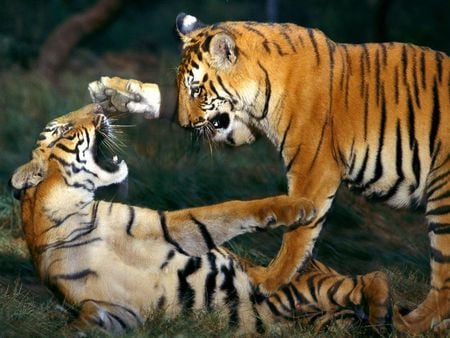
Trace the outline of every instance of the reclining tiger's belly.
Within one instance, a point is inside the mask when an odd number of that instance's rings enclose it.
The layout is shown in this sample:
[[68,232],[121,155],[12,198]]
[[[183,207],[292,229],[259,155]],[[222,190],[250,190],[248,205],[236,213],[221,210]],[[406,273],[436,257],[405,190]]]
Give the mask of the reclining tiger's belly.
[[14,172],[11,182],[20,198],[23,229],[32,260],[41,279],[69,304],[79,306],[80,316],[71,325],[81,331],[95,325],[111,333],[119,333],[143,324],[154,310],[163,310],[168,317],[174,317],[182,312],[197,309],[219,309],[240,332],[252,332],[263,328],[270,323],[301,317],[310,318],[326,312],[331,316],[345,309],[360,314],[373,325],[384,324],[388,314],[389,293],[385,276],[378,272],[356,277],[345,277],[316,261],[311,262],[309,269],[295,275],[291,282],[270,296],[264,296],[256,291],[246,271],[249,264],[219,245],[225,241],[242,233],[276,227],[282,224],[292,226],[308,222],[314,217],[314,208],[307,200],[299,199],[294,203],[286,196],[258,200],[254,200],[251,210],[240,201],[225,202],[213,208],[196,208],[167,212],[93,199],[96,188],[121,182],[128,176],[127,164],[114,156],[106,165],[98,159],[97,151],[99,143],[110,137],[113,129],[108,118],[97,105],[89,105],[51,121],[40,134],[31,161],[21,166]]

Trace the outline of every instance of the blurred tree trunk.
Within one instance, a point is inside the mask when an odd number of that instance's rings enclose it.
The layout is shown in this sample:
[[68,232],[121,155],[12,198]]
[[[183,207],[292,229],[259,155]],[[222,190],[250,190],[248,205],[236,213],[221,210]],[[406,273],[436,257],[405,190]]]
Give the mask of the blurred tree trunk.
[[277,22],[278,20],[278,9],[279,1],[277,0],[266,0],[266,4],[267,20],[270,22]]
[[380,42],[384,42],[389,40],[387,32],[387,18],[391,5],[393,1],[391,0],[378,0],[376,3],[375,13],[374,32],[374,37],[375,41]]
[[74,15],[70,17],[56,28],[49,36],[42,46],[40,52],[38,63],[38,70],[47,78],[52,81],[56,81],[58,72],[62,67],[73,49],[82,39],[106,26],[119,11],[124,4],[124,0],[99,0],[97,3],[83,12]]

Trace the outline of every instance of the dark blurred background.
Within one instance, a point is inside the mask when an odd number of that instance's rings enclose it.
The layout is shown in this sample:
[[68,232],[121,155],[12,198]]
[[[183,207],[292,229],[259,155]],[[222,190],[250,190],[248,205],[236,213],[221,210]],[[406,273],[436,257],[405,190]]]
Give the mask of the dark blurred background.
[[[18,259],[15,241],[20,240],[17,202],[12,199],[6,184],[12,171],[27,160],[39,132],[50,119],[89,103],[87,84],[103,75],[133,77],[143,81],[155,82],[174,95],[174,82],[179,55],[179,43],[174,30],[176,13],[185,12],[196,16],[206,23],[228,20],[246,20],[291,22],[320,29],[337,42],[403,41],[431,47],[448,53],[450,49],[450,0],[269,0],[265,1],[247,0],[171,0],[157,1],[133,0],[17,0],[3,2],[0,9],[0,106],[2,117],[0,132],[0,272],[12,280],[18,275],[31,273],[28,260]],[[107,197],[160,209],[170,209],[209,204],[231,199],[248,199],[287,192],[284,169],[273,147],[263,138],[251,146],[233,149],[222,146],[193,145],[191,133],[180,129],[172,118],[175,104],[174,100],[162,113],[167,119],[152,121],[143,120],[140,116],[130,117],[125,123],[136,126],[124,130],[122,157],[130,164],[128,195],[115,191]],[[342,188],[329,221],[317,247],[318,257],[344,272],[363,272],[379,268],[414,272],[414,277],[424,281],[428,275],[428,243],[423,215],[416,211],[396,211],[379,204],[370,204]],[[280,232],[247,236],[231,243],[233,250],[266,264],[277,250],[281,237]]]

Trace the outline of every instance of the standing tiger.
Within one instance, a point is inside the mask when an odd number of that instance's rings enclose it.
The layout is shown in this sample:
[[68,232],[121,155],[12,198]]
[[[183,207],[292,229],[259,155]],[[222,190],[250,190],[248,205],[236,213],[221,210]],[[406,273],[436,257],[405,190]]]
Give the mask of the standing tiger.
[[319,325],[340,314],[360,316],[379,330],[389,316],[389,291],[385,275],[379,272],[353,277],[345,277],[316,261],[312,261],[307,268],[270,296],[258,293],[247,273],[249,263],[217,245],[239,234],[276,227],[282,224],[297,226],[309,222],[314,215],[312,204],[303,198],[293,200],[287,195],[248,202],[232,201],[210,207],[202,207],[170,212],[159,211],[117,203],[95,200],[94,193],[97,188],[124,181],[128,174],[127,164],[114,156],[107,162],[98,152],[102,142],[109,143],[116,137],[111,121],[97,105],[92,104],[51,121],[40,134],[31,161],[18,168],[12,176],[11,183],[21,200],[21,212],[24,234],[32,259],[41,279],[46,283],[69,304],[80,307],[80,316],[72,325],[78,329],[95,326],[112,333],[120,333],[140,325],[151,316],[153,310],[163,310],[168,317],[173,317],[184,311],[218,309],[241,332],[253,332],[273,323],[297,318],[316,319]]
[[236,145],[254,141],[253,130],[265,134],[276,147],[285,165],[290,197],[303,196],[313,201],[319,216],[311,223],[286,233],[279,253],[267,268],[253,268],[249,274],[268,291],[273,291],[289,280],[310,254],[325,221],[339,186],[344,182],[369,198],[384,201],[395,207],[425,205],[431,249],[431,288],[425,300],[415,310],[404,316],[396,312],[396,324],[399,329],[413,333],[423,332],[433,327],[437,329],[450,325],[450,61],[447,55],[430,49],[401,43],[342,44],[331,41],[321,31],[290,24],[269,24],[250,22],[225,22],[207,26],[193,16],[180,14],[175,23],[183,43],[181,63],[178,70],[177,82],[179,91],[179,123],[183,126],[193,128],[213,140]]

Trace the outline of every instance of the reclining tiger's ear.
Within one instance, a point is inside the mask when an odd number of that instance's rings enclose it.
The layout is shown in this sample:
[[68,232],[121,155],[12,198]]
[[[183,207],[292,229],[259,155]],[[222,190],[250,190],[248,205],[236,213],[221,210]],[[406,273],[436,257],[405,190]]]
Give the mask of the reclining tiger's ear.
[[226,33],[219,33],[214,35],[210,43],[209,50],[213,64],[218,68],[227,68],[235,63],[237,59],[238,52],[233,37],[232,37]]
[[47,167],[46,162],[37,158],[34,159],[16,169],[12,176],[11,180],[11,184],[14,189],[20,190],[35,186],[41,182],[45,178],[47,171]]
[[176,18],[176,28],[181,38],[184,43],[189,42],[191,38],[190,35],[192,32],[200,28],[206,27],[206,25],[195,17],[184,13],[179,13]]

